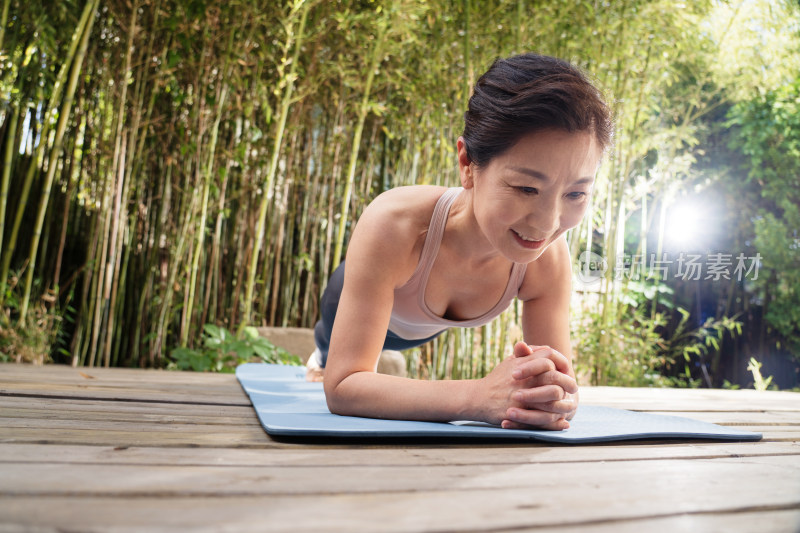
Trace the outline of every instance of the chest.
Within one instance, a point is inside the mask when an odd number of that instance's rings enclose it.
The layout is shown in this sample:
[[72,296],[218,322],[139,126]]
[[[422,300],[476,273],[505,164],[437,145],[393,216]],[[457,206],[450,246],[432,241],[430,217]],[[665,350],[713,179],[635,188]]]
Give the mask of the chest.
[[507,289],[512,271],[512,263],[505,261],[497,261],[479,265],[467,265],[446,253],[440,253],[434,262],[425,291],[425,303],[434,314],[447,319],[460,321],[473,319],[482,316],[494,308],[502,298]]

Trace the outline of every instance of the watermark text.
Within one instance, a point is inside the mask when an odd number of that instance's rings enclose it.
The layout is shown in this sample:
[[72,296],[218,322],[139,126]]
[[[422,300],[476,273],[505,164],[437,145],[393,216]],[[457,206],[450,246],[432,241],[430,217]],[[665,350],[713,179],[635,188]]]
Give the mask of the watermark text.
[[689,281],[704,280],[718,281],[723,280],[757,280],[761,263],[760,252],[751,257],[744,254],[718,253],[697,254],[681,252],[677,257],[662,253],[659,258],[654,252],[646,257],[641,254],[619,254],[611,261],[600,255],[590,252],[582,252],[578,259],[578,278],[585,283],[601,280],[610,267],[613,272],[613,279],[618,281],[627,280],[631,281],[678,279]]

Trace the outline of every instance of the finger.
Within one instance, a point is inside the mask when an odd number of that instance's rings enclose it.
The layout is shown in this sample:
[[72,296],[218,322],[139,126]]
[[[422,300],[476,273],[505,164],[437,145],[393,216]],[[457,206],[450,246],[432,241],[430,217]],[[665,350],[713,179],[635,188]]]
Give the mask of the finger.
[[525,408],[563,414],[567,420],[571,420],[574,416],[578,407],[578,394],[569,394],[567,393],[563,399],[544,403],[533,403],[528,405],[524,405]]
[[518,365],[512,372],[512,376],[514,379],[521,380],[537,376],[549,372],[558,373],[554,362],[547,358],[540,358],[538,359],[522,359],[514,364]]
[[553,362],[555,369],[562,373],[569,375],[570,373],[570,362],[565,356],[556,351],[547,348],[533,351],[529,356],[520,357],[524,360],[536,360],[540,359],[545,360],[549,360]]
[[578,409],[579,403],[579,393],[573,394],[568,394],[565,400],[569,400],[572,404],[572,410],[567,414],[566,418],[569,422],[575,415]]
[[542,345],[529,345],[522,341],[518,341],[514,347],[514,355],[518,357],[524,357],[534,352],[541,350],[551,350],[550,346]]
[[568,393],[574,394],[578,392],[578,385],[574,378],[568,375],[558,371],[551,367],[552,363],[549,359],[534,359],[518,366],[512,373],[512,377],[517,380],[529,379],[528,388],[540,387],[547,385],[557,385],[563,389]]
[[566,420],[562,419],[553,423],[542,426],[532,426],[508,420],[503,420],[500,426],[504,429],[542,430],[562,430],[569,429],[570,425]]
[[572,394],[576,394],[579,389],[576,380],[570,376],[557,371],[548,372],[542,373],[532,379],[535,386],[554,385],[560,386],[567,393]]
[[513,401],[524,407],[529,407],[535,404],[542,404],[564,400],[566,393],[562,387],[555,385],[546,385],[544,386],[526,389],[521,389],[513,393],[512,398]]
[[567,398],[566,400],[559,400],[550,402],[527,404],[524,407],[562,415],[569,415],[565,417],[568,419],[572,418],[576,409],[576,404]]
[[547,346],[542,346],[540,347],[531,347],[532,349],[531,355],[537,358],[540,357],[546,357],[553,361],[560,372],[568,374],[570,370],[570,362],[568,358],[559,352]]
[[505,420],[526,426],[533,427],[543,427],[557,424],[560,420],[564,420],[563,416],[559,414],[549,413],[535,410],[514,408],[509,408],[506,413]]
[[528,345],[522,341],[518,341],[515,345],[513,349],[513,357],[524,357],[530,355],[532,352],[532,347]]
[[506,413],[506,417],[503,423],[503,427],[516,424],[519,429],[521,427],[547,429],[566,429],[570,424],[564,419],[563,415],[533,410],[514,408],[509,408]]

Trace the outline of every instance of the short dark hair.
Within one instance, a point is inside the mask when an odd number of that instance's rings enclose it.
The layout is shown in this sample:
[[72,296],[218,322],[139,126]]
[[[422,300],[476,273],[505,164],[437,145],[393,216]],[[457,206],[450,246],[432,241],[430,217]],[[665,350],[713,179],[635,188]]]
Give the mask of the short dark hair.
[[530,133],[550,129],[565,130],[569,132],[592,132],[603,151],[609,146],[614,131],[610,111],[601,93],[578,68],[561,59],[534,53],[527,53],[503,59],[496,59],[488,70],[477,81],[466,112],[463,136],[467,154],[472,162],[481,167],[513,146],[520,138]]

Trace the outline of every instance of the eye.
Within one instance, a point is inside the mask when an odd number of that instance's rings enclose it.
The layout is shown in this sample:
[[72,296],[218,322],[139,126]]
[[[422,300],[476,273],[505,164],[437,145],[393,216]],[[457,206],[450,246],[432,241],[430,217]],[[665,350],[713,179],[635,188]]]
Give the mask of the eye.
[[578,200],[582,199],[588,195],[584,192],[572,192],[567,195],[569,199]]
[[522,193],[526,195],[533,195],[538,193],[538,191],[536,188],[523,186],[522,187],[518,187],[518,190]]

